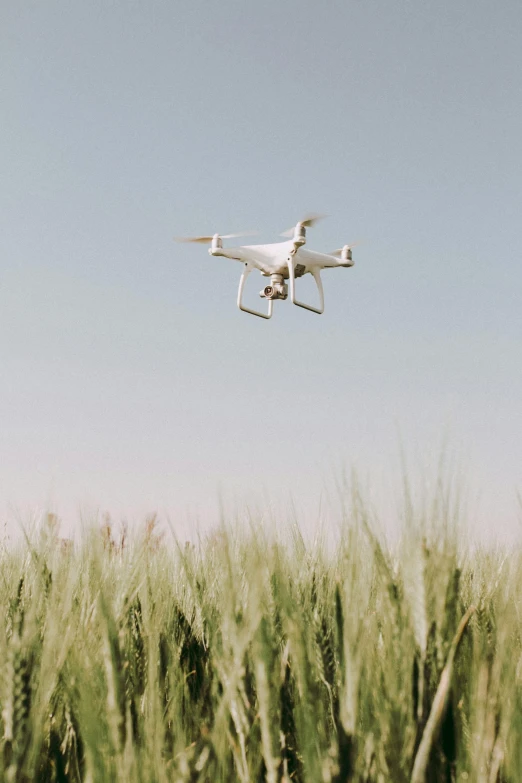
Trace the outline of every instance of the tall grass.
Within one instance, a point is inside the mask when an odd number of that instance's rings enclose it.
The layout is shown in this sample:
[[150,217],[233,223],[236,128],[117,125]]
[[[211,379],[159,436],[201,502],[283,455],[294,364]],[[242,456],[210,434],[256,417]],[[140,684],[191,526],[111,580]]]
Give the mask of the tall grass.
[[320,544],[308,545],[294,525],[291,540],[283,542],[258,531],[220,531],[195,546],[159,538],[152,522],[141,534],[115,541],[110,526],[86,535],[78,546],[61,545],[52,524],[1,554],[0,600],[1,726],[0,779],[7,781],[219,782],[224,781],[286,783],[290,781],[329,782],[473,781],[484,783],[520,781],[522,768],[522,647],[521,632],[522,560],[520,552],[467,549],[459,543],[449,509],[441,501],[429,508],[421,525],[415,524],[413,510],[405,523],[405,535],[392,553],[369,523],[363,505],[355,501],[333,553]]

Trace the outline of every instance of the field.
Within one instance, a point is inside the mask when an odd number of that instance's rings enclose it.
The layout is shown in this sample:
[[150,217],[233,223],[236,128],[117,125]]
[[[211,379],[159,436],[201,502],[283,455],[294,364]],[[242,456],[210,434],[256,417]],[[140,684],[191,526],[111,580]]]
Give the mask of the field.
[[254,521],[239,530],[220,531],[194,545],[160,535],[152,518],[139,534],[128,536],[110,525],[94,530],[73,546],[59,539],[52,516],[21,544],[3,549],[0,563],[1,781],[233,782],[434,782],[514,783],[522,779],[522,628],[519,610],[522,587],[522,554],[469,546],[460,538],[452,505],[442,493],[420,516],[406,505],[403,536],[392,549],[386,547],[357,496],[341,525],[336,546],[306,543],[293,522],[279,539],[255,529]]

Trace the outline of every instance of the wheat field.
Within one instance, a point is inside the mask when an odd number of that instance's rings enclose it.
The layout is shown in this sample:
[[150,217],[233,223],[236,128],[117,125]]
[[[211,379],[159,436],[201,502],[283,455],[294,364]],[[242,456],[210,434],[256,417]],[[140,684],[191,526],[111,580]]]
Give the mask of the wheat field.
[[1,781],[38,781],[197,782],[338,783],[433,782],[514,783],[522,779],[522,646],[521,637],[522,553],[468,546],[461,540],[451,510],[440,501],[420,523],[410,523],[393,549],[376,532],[362,504],[355,502],[341,525],[335,547],[305,541],[296,524],[289,524],[286,538],[270,536],[253,524],[204,536],[196,546],[159,533],[154,519],[131,537],[110,526],[92,530],[74,545],[59,539],[53,515],[21,543],[3,548],[0,561]]

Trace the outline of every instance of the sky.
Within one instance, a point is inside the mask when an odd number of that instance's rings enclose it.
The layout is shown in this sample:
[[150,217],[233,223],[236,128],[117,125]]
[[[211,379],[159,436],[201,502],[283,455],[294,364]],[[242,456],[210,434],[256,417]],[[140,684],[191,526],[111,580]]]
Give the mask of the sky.
[[[343,472],[354,468],[387,509],[394,505],[402,451],[412,474],[429,470],[446,447],[467,477],[476,514],[490,530],[517,530],[521,522],[515,494],[522,489],[522,227],[522,7],[517,0],[412,2],[334,0],[322,4],[284,0],[175,3],[171,0],[66,2],[30,0],[0,5],[0,512],[7,521],[50,507],[70,523],[100,511],[133,519],[157,510],[178,525],[213,524],[222,508],[296,509],[313,519],[321,517]],[[173,236],[258,229],[267,243],[311,210],[330,216],[308,232],[308,246],[324,252],[356,240],[355,267],[324,272],[326,310],[322,317],[277,301],[271,322],[240,313],[235,304],[240,268],[235,261],[209,257],[204,246],[175,244]],[[250,275],[248,301],[256,302],[263,278]],[[303,296],[313,290],[304,279]]]

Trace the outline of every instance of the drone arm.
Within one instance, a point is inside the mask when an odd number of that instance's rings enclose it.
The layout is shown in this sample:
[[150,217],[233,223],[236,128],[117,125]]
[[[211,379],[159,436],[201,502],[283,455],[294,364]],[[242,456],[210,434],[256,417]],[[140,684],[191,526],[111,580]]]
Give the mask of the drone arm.
[[272,316],[273,304],[273,300],[268,300],[268,313],[264,313],[253,310],[246,307],[242,304],[242,299],[245,282],[252,269],[252,268],[249,264],[245,264],[239,285],[237,303],[240,310],[247,313],[266,319],[270,319]]
[[319,268],[314,268],[310,270],[315,280],[319,294],[320,303],[318,308],[298,301],[295,296],[295,284],[294,261],[294,256],[290,255],[288,259],[289,280],[290,292],[290,296],[292,303],[317,314],[322,314],[324,311],[324,291]]

